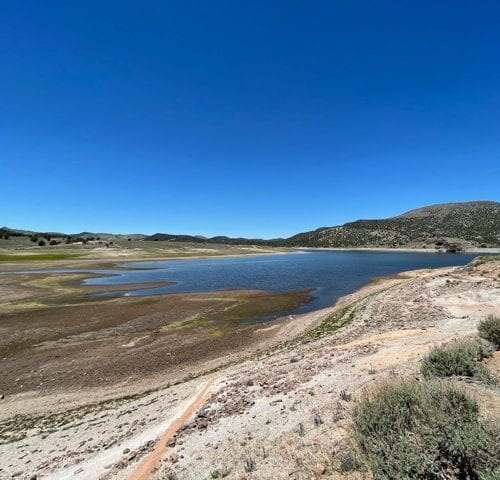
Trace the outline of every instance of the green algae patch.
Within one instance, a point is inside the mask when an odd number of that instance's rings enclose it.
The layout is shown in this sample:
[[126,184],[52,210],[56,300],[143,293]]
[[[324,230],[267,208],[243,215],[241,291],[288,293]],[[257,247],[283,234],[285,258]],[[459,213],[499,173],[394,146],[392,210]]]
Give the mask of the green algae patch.
[[201,327],[213,327],[210,334],[215,337],[219,337],[231,330],[242,326],[245,321],[262,318],[270,317],[293,310],[306,303],[310,300],[310,289],[288,292],[250,292],[246,291],[236,292],[231,292],[229,297],[210,297],[210,301],[220,301],[228,305],[212,308],[210,312],[198,314],[190,318],[164,326],[161,331],[178,331]]
[[271,316],[293,310],[306,303],[311,300],[310,289],[296,291],[271,293],[263,292],[259,292],[244,296],[237,304],[218,312],[211,313],[205,316],[206,320],[221,323],[229,322],[238,324],[246,320]]

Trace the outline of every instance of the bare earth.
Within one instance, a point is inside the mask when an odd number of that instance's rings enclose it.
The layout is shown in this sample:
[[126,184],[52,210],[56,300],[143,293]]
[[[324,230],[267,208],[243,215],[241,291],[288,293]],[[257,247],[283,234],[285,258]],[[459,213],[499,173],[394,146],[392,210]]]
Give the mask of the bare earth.
[[[339,301],[334,307],[292,318],[286,317],[264,325],[255,326],[245,334],[248,341],[235,350],[224,350],[191,369],[191,376],[167,374],[161,369],[147,373],[142,383],[136,374],[130,382],[116,371],[117,378],[87,383],[76,378],[74,387],[68,382],[45,388],[11,387],[11,383],[30,385],[25,376],[18,381],[14,377],[20,365],[10,366],[10,357],[3,361],[2,379],[8,379],[10,392],[0,404],[0,479],[40,477],[54,479],[208,479],[212,478],[257,479],[365,478],[357,474],[343,475],[338,472],[339,454],[349,448],[350,407],[363,389],[376,381],[397,375],[416,375],[422,358],[432,346],[474,333],[479,320],[489,314],[500,314],[500,260],[473,267],[416,271],[374,282]],[[498,388],[472,384],[467,386],[479,400],[485,415],[500,418],[500,392]],[[131,372],[140,344],[128,347],[128,357],[121,359],[123,370]],[[106,364],[106,353],[100,352],[94,368],[99,373],[99,363]],[[498,353],[489,363],[493,373],[498,373]],[[69,354],[64,361],[70,371],[73,358]],[[246,467],[251,463],[255,464],[252,473]]]

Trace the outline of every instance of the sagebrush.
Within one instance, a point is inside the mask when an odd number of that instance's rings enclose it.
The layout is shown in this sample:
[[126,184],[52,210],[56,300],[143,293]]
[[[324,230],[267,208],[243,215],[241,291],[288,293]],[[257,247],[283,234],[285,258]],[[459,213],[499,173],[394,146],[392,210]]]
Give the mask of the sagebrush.
[[457,376],[476,377],[482,379],[489,379],[488,370],[482,362],[483,359],[492,356],[493,350],[490,343],[480,339],[465,339],[458,340],[442,346],[434,348],[424,359],[421,366],[421,371],[425,378]]
[[466,395],[462,390],[448,382],[436,380],[421,382],[410,379],[384,384],[362,398],[353,410],[354,437],[375,479],[487,479],[500,478],[500,426],[480,420],[478,404]]
[[500,348],[500,317],[491,315],[490,315],[479,323],[478,330],[480,337],[494,344],[495,348],[498,349]]

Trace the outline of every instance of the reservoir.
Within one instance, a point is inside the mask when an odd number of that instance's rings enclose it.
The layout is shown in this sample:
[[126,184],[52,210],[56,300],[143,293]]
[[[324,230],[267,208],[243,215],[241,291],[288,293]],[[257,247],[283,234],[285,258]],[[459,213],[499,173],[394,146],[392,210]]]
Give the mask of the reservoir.
[[88,285],[117,285],[167,281],[175,284],[158,288],[136,290],[102,294],[106,296],[139,296],[186,292],[196,292],[238,289],[273,291],[284,291],[308,288],[312,290],[312,300],[292,313],[303,313],[332,305],[339,298],[354,291],[374,278],[398,273],[410,270],[465,265],[474,258],[475,254],[422,253],[418,252],[324,251],[308,250],[289,253],[216,258],[151,261],[145,261],[121,264],[121,270],[83,270],[94,273],[111,275],[104,277],[87,279],[83,282]]

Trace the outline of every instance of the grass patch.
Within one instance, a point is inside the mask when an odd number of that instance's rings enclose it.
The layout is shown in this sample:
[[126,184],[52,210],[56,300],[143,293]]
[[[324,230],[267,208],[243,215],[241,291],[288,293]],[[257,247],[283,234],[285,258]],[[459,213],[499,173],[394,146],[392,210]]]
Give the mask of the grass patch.
[[0,254],[0,262],[18,262],[41,261],[50,261],[63,260],[75,258],[80,256],[79,254],[67,253],[45,253],[43,254]]
[[421,383],[412,379],[405,379],[382,384],[359,400],[353,411],[354,437],[364,458],[372,471],[374,479],[497,479],[500,474],[500,426],[481,421],[477,403],[466,395],[461,389],[445,381],[429,381]]
[[479,336],[484,339],[490,342],[494,345],[497,350],[500,348],[500,317],[496,317],[492,315],[490,315],[482,320],[479,324],[478,328]]
[[421,372],[425,378],[457,376],[474,377],[485,380],[489,378],[489,374],[486,366],[482,363],[482,359],[490,357],[493,352],[491,345],[487,342],[481,339],[467,339],[456,341],[443,346],[434,348],[423,360],[421,368]]

